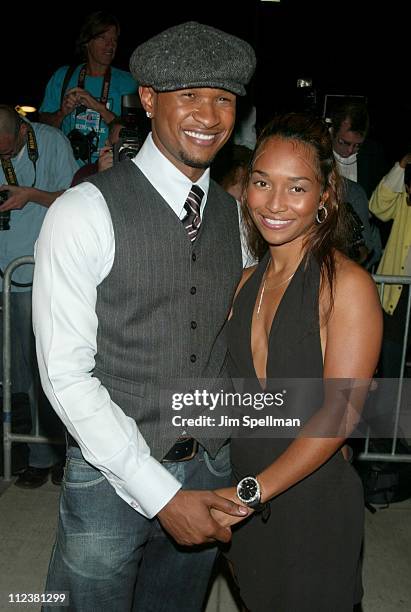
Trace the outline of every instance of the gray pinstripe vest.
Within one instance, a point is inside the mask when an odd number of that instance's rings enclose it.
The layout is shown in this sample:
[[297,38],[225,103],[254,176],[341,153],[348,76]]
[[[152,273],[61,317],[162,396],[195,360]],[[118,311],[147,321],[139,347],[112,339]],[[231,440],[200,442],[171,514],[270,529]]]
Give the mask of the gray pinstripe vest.
[[[242,269],[236,202],[211,180],[204,216],[196,242],[192,245],[180,220],[132,161],[125,160],[110,170],[87,179],[98,187],[105,198],[111,215],[115,238],[115,257],[111,272],[98,288],[96,309],[98,322],[96,365],[94,373],[107,389],[112,399],[129,416],[135,419],[155,458],[160,460],[183,432],[173,427],[170,398],[162,392],[182,379],[189,379],[186,386],[178,388],[185,391],[204,388],[203,380],[219,378],[218,389],[229,384],[225,370],[226,344],[224,325]],[[224,440],[208,438],[208,433],[198,441],[214,456]]]

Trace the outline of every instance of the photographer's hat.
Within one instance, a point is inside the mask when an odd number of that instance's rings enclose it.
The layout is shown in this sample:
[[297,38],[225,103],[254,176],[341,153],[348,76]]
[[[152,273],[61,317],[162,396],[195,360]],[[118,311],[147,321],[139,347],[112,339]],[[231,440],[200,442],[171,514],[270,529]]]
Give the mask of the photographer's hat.
[[133,76],[140,85],[153,87],[158,92],[172,91],[196,87],[206,87],[223,89],[238,95],[245,95],[245,86],[250,80],[255,68],[256,60],[254,51],[248,43],[239,38],[212,27],[194,22],[188,22],[170,28],[148,40],[135,49],[130,60],[130,69]]

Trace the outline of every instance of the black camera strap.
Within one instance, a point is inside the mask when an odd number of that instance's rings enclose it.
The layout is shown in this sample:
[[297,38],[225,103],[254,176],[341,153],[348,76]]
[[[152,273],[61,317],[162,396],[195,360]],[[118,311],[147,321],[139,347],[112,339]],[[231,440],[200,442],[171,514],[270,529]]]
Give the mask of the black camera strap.
[[[39,156],[37,142],[34,130],[32,126],[28,123],[24,122],[27,127],[27,138],[26,142],[28,154],[30,160],[33,164],[34,170],[34,179],[31,187],[34,187],[36,182],[36,165]],[[18,186],[18,182],[14,168],[11,159],[2,159],[2,168],[6,179],[8,184]],[[23,123],[20,125],[20,128]]]
[[[26,143],[28,151],[29,160],[33,163],[34,171],[34,179],[31,187],[34,187],[36,182],[36,164],[39,156],[38,151],[37,141],[33,127],[29,123],[24,122],[27,126],[27,138]],[[8,184],[18,186],[18,181],[11,159],[1,159],[2,167],[6,180]],[[19,287],[28,287],[32,285],[32,283],[20,283],[10,280],[12,286]],[[0,274],[1,278],[4,278],[3,270],[0,268]],[[24,123],[22,121],[19,127]]]

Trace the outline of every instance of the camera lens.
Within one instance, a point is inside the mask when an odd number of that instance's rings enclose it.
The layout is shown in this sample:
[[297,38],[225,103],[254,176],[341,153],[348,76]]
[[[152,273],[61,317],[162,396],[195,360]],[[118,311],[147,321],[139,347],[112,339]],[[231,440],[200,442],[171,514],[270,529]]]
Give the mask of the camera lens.
[[10,230],[10,211],[6,211],[4,212],[0,212],[0,231]]
[[[1,212],[0,213],[0,231],[10,230],[10,211],[3,211]],[[4,203],[9,197],[10,195],[8,190],[5,190],[0,192],[0,205]]]

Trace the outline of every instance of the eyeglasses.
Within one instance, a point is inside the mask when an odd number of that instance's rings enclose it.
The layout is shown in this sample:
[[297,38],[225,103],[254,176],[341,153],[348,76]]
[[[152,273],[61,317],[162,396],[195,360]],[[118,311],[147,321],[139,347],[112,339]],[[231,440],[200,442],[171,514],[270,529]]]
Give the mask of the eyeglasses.
[[362,145],[363,143],[364,142],[358,143],[354,143],[347,141],[340,137],[336,138],[338,145],[343,146],[348,148],[352,147],[353,149],[353,151],[358,151]]

